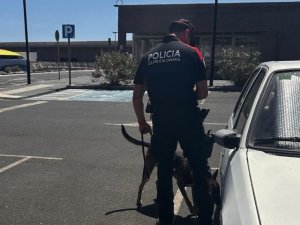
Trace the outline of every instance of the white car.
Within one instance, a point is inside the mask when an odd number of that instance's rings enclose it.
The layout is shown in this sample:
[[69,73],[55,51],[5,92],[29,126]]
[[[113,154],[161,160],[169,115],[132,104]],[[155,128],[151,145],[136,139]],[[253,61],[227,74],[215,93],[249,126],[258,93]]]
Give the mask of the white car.
[[278,61],[262,63],[256,68],[243,89],[228,123],[227,129],[220,130],[215,133],[215,142],[223,147],[221,155],[220,170],[222,203],[221,224],[226,225],[300,225],[300,219],[300,61]]

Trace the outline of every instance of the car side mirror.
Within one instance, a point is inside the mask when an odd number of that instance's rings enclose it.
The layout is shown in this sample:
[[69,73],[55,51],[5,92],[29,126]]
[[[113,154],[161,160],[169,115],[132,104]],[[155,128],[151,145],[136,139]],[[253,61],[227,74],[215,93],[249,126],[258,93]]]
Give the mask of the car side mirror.
[[219,130],[213,134],[214,142],[226,148],[232,149],[240,147],[239,146],[240,140],[240,136],[236,134],[236,132],[226,129],[221,129]]

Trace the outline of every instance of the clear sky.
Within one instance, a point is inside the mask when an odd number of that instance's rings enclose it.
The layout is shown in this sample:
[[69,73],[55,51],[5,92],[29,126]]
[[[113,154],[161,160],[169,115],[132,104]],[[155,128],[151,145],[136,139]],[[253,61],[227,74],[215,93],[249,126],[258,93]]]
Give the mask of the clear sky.
[[[76,32],[74,41],[92,41],[107,40],[108,38],[115,39],[113,31],[117,31],[117,8],[113,6],[118,0],[26,0],[27,8],[27,13],[29,40],[30,42],[43,41],[55,41],[54,34],[56,30],[62,31],[62,24],[75,24],[75,28]],[[23,0],[0,0],[0,42],[10,42],[25,41],[23,9]],[[138,0],[123,0],[123,5],[142,4],[167,4],[210,3],[214,3],[214,0]],[[219,0],[219,3],[238,2],[284,2],[277,0]]]

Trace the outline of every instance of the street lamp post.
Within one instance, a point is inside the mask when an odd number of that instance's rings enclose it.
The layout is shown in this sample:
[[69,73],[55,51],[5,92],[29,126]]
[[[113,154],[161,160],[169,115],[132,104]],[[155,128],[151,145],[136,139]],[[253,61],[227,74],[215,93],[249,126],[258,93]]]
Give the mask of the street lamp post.
[[27,84],[31,84],[30,66],[29,51],[28,37],[27,20],[26,3],[26,0],[23,0],[24,19],[25,28],[25,32],[26,48],[27,65]]
[[213,82],[214,78],[213,79],[214,73],[214,66],[215,50],[216,35],[217,19],[217,14],[218,4],[218,0],[215,0],[214,9],[214,15],[213,26],[213,30],[212,47],[211,52],[210,69],[210,79],[209,86],[213,86]]

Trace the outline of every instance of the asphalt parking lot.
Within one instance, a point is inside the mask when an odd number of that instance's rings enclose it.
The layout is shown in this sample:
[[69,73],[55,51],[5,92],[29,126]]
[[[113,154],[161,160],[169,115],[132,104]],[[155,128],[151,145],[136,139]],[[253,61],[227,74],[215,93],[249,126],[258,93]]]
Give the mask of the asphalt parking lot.
[[[36,99],[32,98],[20,100],[6,100],[0,101],[0,119],[1,123],[0,138],[1,145],[0,154],[0,179],[1,185],[0,200],[0,224],[49,224],[68,225],[97,224],[105,225],[116,224],[127,225],[142,224],[149,225],[154,223],[157,213],[154,201],[156,174],[155,170],[150,181],[145,188],[143,197],[144,205],[143,209],[137,210],[135,204],[138,186],[142,174],[143,162],[141,149],[125,141],[120,132],[120,124],[125,124],[130,134],[138,138],[140,137],[136,125],[136,121],[130,102],[122,101],[117,102],[103,101],[76,100],[68,99],[63,101],[52,99],[45,95]],[[224,128],[239,93],[235,92],[210,92],[208,99],[202,102],[202,106],[211,110],[205,122],[205,128],[215,130]],[[192,223],[188,210],[184,202],[179,201],[176,221],[176,225]],[[219,147],[215,146],[214,152],[210,161],[213,168],[217,168],[219,161]],[[174,194],[178,189],[174,183]]]

